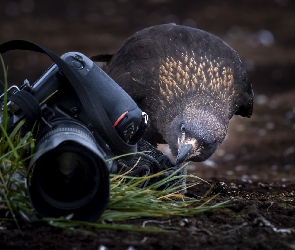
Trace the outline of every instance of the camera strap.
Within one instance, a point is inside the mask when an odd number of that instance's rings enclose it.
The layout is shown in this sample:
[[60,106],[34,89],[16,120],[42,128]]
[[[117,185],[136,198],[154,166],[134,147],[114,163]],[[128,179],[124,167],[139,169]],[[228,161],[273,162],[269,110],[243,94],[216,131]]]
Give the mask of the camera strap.
[[[7,91],[7,99],[12,102],[16,104],[23,112],[25,117],[26,117],[26,121],[25,125],[28,130],[32,129],[36,121],[39,121],[41,118],[41,109],[39,103],[35,97],[28,92],[26,91],[19,91],[13,94]],[[5,88],[5,87],[4,83],[0,80],[0,93],[2,93],[1,98],[3,96]]]
[[[13,50],[25,50],[38,52],[43,53],[48,55],[59,68],[68,80],[74,89],[87,114],[88,118],[93,126],[94,130],[100,131],[103,138],[113,151],[115,154],[120,155],[137,152],[137,146],[128,144],[119,136],[108,117],[102,105],[93,92],[91,87],[85,80],[85,79],[75,72],[67,63],[63,61],[60,57],[50,50],[44,47],[34,43],[28,41],[22,40],[11,40],[0,45],[0,53],[3,54],[6,52]],[[32,113],[39,113],[34,111],[35,110],[33,107]],[[26,96],[25,98],[29,98],[30,101],[30,97]]]
[[32,129],[35,123],[35,122],[40,120],[42,115],[41,113],[41,109],[38,101],[35,97],[28,92],[26,91],[20,91],[16,93],[8,95],[8,99],[18,105],[23,112],[24,112],[26,118],[26,122],[25,124],[28,130]]

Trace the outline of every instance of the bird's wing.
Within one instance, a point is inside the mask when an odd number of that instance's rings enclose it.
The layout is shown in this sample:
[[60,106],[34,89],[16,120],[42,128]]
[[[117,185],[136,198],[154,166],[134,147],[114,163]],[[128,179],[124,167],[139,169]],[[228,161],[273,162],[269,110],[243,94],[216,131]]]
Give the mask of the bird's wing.
[[160,58],[157,51],[158,46],[154,46],[155,41],[153,41],[153,36],[145,36],[135,35],[130,37],[114,55],[107,69],[107,73],[134,99],[143,110],[150,109],[143,104],[143,103],[146,96],[152,96],[152,92],[155,86],[154,81]]

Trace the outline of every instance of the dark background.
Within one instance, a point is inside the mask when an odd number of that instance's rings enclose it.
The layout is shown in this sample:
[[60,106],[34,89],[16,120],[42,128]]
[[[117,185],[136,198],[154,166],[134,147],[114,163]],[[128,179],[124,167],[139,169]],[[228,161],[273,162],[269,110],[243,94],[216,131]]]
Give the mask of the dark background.
[[[208,31],[222,38],[238,52],[248,72],[253,85],[255,96],[254,114],[251,119],[235,117],[231,122],[228,135],[226,140],[210,160],[204,163],[190,166],[191,171],[205,178],[209,178],[213,176],[229,178],[243,178],[250,181],[255,179],[270,180],[295,180],[295,96],[295,84],[294,80],[295,60],[295,2],[290,0],[229,0],[219,1],[209,0],[205,1],[147,0],[138,1],[118,0],[92,1],[64,1],[21,0],[17,1],[2,1],[0,11],[0,43],[13,39],[25,39],[47,47],[60,55],[69,51],[79,51],[88,56],[96,54],[115,53],[122,43],[135,32],[152,25],[171,22],[194,27]],[[4,55],[5,62],[8,66],[9,84],[21,84],[26,77],[32,83],[41,75],[51,63],[47,57],[38,53],[17,51],[8,53]]]
[[[226,139],[211,158],[203,163],[189,165],[189,171],[216,185],[209,197],[219,191],[219,197],[214,197],[213,202],[232,200],[231,206],[199,214],[189,218],[173,217],[164,225],[164,218],[155,218],[148,224],[175,230],[163,233],[143,233],[114,230],[102,230],[86,227],[93,234],[88,234],[74,230],[62,230],[36,223],[22,223],[21,230],[16,229],[15,224],[0,213],[0,249],[105,249],[100,247],[105,246],[109,249],[275,249],[294,249],[295,209],[294,205],[295,191],[295,33],[295,0],[189,0],[131,0],[80,1],[46,0],[27,0],[5,1],[1,0],[0,11],[0,43],[13,39],[25,39],[47,47],[60,55],[69,51],[79,51],[88,56],[101,53],[114,53],[125,40],[135,32],[152,25],[173,22],[206,30],[222,38],[238,52],[251,79],[255,95],[253,116],[249,119],[235,116],[231,121]],[[9,70],[9,84],[21,84],[26,78],[33,82],[44,72],[51,63],[45,55],[29,52],[18,52],[5,53],[4,58]],[[190,190],[203,196],[210,187],[202,182]],[[140,227],[147,218],[131,220],[122,223],[133,224]]]

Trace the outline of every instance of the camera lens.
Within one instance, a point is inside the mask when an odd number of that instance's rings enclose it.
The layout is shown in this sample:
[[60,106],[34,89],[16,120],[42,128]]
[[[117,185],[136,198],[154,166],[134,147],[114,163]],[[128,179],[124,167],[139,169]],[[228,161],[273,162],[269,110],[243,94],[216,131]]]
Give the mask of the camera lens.
[[100,169],[96,162],[96,157],[89,151],[77,143],[71,141],[67,141],[60,144],[59,146],[43,155],[37,162],[38,169],[35,166],[35,175],[37,178],[36,183],[40,193],[45,200],[51,205],[57,208],[64,209],[76,209],[82,207],[94,197],[99,187],[100,175],[99,171]]
[[29,191],[32,203],[37,212],[44,217],[58,217],[73,214],[73,219],[91,221],[96,220],[105,209],[109,200],[109,174],[107,165],[105,161],[104,152],[97,146],[93,137],[86,127],[73,121],[58,121],[53,128],[45,133],[39,141],[35,155],[31,162],[30,176],[29,181]]

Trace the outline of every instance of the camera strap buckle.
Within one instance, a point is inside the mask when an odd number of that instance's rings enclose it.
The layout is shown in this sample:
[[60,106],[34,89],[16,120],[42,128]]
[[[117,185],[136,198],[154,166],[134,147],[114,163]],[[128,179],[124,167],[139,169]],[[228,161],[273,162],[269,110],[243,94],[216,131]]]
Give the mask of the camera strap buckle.
[[[7,93],[12,92],[13,94],[19,91],[20,91],[19,87],[15,85],[10,86],[7,90]],[[0,82],[2,86],[3,84],[3,91],[1,88],[1,92],[3,92],[0,96],[0,100],[2,100],[5,94],[4,91],[4,85],[1,80]]]

